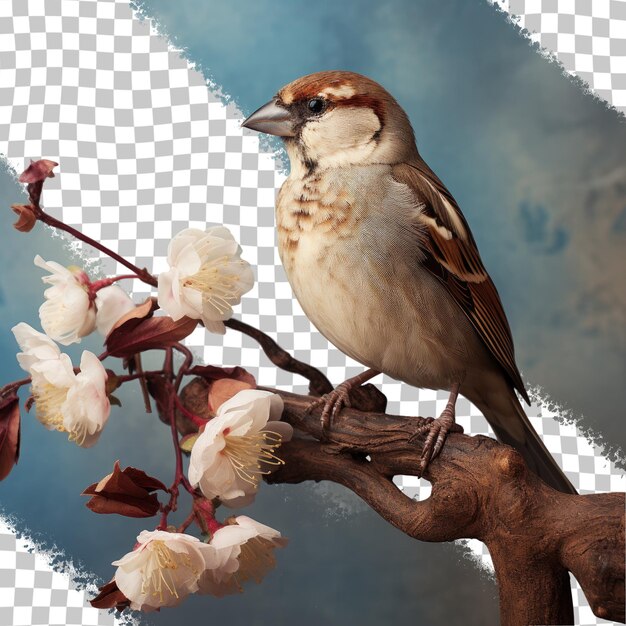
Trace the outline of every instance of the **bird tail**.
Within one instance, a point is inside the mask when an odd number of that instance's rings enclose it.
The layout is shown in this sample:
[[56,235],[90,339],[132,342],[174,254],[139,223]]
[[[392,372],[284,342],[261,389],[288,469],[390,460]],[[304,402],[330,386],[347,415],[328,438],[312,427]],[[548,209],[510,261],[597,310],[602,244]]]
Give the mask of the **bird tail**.
[[576,490],[549,452],[532,426],[514,391],[510,388],[509,393],[497,393],[497,399],[492,395],[488,404],[475,402],[493,429],[498,440],[513,447],[521,454],[529,468],[550,486],[559,491],[570,494],[577,494]]

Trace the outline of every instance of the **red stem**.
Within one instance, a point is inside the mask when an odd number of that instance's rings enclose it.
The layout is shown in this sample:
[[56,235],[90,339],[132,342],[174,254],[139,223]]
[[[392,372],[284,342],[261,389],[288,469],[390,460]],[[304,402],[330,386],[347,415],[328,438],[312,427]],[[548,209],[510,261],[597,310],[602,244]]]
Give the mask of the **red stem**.
[[[193,361],[192,352],[180,343],[174,347],[184,355],[184,361],[172,384],[173,375],[172,348],[167,348],[163,371],[139,372],[119,377],[121,383],[137,379],[144,380],[151,376],[166,375],[171,387],[167,409],[176,457],[176,465],[174,481],[169,489],[170,497],[168,504],[162,507],[159,529],[166,529],[169,512],[176,510],[180,483],[193,495],[195,491],[183,472],[182,452],[180,447],[174,407],[176,402],[186,415],[195,421],[200,418],[188,413],[178,397],[178,390],[184,376]],[[78,230],[44,212],[39,203],[41,188],[37,194],[31,196],[34,212],[38,220],[52,227],[65,232],[105,254],[133,272],[133,275],[121,275],[92,283],[93,293],[120,280],[137,278],[153,287],[158,287],[158,280],[145,268],[140,268],[112,250]],[[6,386],[0,392],[16,389],[23,384],[30,382],[29,378]],[[180,528],[184,530],[193,520],[193,511]],[[108,350],[99,355],[100,362],[109,356]]]
[[219,522],[214,518],[210,519],[207,519],[206,521],[208,529],[212,536],[219,529],[224,527],[224,525]]
[[179,369],[174,383],[174,387],[177,394],[183,379],[193,361],[193,355],[191,351],[185,346],[181,343],[176,343],[173,347],[184,355],[184,359],[183,363]]
[[126,274],[107,278],[95,281],[91,283],[90,287],[90,291],[94,293],[94,294],[101,289],[110,286],[116,282],[127,279],[142,279],[135,274]]
[[[169,503],[163,507],[160,523],[157,528],[163,530],[167,528],[167,520],[169,512],[176,510],[180,484],[192,495],[196,492],[184,474],[183,467],[182,452],[179,443],[179,436],[176,424],[176,418],[174,409],[175,405],[179,401],[177,393],[173,385],[170,385],[170,392],[168,400],[167,414],[169,418],[171,434],[175,452],[176,460],[175,475],[173,483],[169,489],[170,497]],[[166,365],[169,360],[166,354]]]
[[179,492],[178,485],[180,484],[182,475],[182,455],[180,449],[176,425],[174,407],[174,394],[170,393],[168,400],[167,412],[169,419],[171,432],[176,458],[176,465],[174,481],[169,489],[170,499],[167,505],[163,508],[161,518],[158,529],[163,530],[167,529],[167,520],[169,512],[176,510],[177,500]]
[[170,497],[169,503],[161,508],[162,512],[159,524],[157,527],[158,530],[166,530],[167,527],[168,515],[171,511],[175,511],[177,507],[177,502],[179,491],[177,485],[173,484],[169,489]]
[[182,533],[188,528],[195,519],[195,513],[192,509],[192,511],[180,526],[178,527],[177,532]]
[[171,347],[165,348],[165,357],[163,370],[170,383],[174,380],[173,367],[173,351]]

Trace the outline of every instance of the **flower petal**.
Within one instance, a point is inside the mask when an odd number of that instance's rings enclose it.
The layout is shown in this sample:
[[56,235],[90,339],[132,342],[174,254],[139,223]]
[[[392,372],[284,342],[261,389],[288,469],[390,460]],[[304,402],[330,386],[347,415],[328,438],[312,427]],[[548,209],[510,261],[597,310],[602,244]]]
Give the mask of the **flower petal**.
[[115,323],[127,313],[135,308],[134,302],[123,289],[116,285],[110,285],[99,290],[96,294],[95,304],[96,306],[96,325],[97,329],[102,335],[107,336]]
[[181,305],[180,299],[178,270],[173,267],[170,271],[163,272],[158,275],[158,303],[161,308],[176,321],[180,319],[186,314],[184,309]]
[[73,366],[68,355],[63,353],[56,359],[42,360],[32,365],[31,370],[31,374],[40,374],[51,386],[62,388],[69,388],[75,384],[76,377],[73,370]]
[[16,355],[21,368],[30,373],[32,366],[40,361],[52,359],[53,360],[58,359],[60,355],[60,351],[57,345],[46,335],[37,331],[27,324],[22,321],[11,329],[22,351]]
[[143,531],[138,537],[138,544],[133,551],[112,564],[119,566],[114,577],[119,589],[131,602],[131,608],[143,610],[153,610],[165,606],[176,606],[189,594],[198,590],[198,580],[208,568],[219,564],[215,547],[204,544],[195,537],[181,533],[160,531]]
[[172,266],[177,265],[179,255],[188,247],[192,247],[194,243],[204,235],[204,232],[198,229],[191,228],[187,228],[176,234],[172,239],[168,247],[168,263]]

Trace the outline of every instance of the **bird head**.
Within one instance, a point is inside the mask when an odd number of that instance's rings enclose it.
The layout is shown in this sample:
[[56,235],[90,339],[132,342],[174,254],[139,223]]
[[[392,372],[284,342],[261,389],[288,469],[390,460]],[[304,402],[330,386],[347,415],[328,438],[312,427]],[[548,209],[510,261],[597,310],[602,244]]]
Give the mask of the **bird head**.
[[416,151],[414,136],[408,117],[398,103],[381,85],[362,75],[346,71],[326,71],[303,76],[283,87],[272,100],[257,110],[242,123],[243,127],[283,138],[293,167],[299,163],[309,170],[376,163],[395,163],[410,159]]

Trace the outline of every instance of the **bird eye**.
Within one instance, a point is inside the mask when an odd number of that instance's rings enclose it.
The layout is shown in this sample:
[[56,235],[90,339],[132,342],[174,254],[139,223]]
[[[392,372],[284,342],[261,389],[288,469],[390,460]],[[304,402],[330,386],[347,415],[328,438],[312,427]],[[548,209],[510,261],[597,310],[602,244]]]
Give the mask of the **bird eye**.
[[312,113],[317,114],[321,113],[325,109],[326,103],[323,98],[314,98],[309,100],[307,104],[308,108]]

